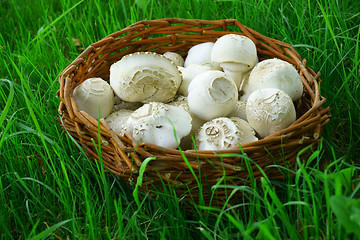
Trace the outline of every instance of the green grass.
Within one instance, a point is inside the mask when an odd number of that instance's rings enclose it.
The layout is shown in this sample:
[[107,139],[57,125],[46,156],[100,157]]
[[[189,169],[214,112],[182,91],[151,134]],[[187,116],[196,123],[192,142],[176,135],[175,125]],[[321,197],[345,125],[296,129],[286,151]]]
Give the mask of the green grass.
[[[127,0],[113,1],[88,0],[80,1],[0,0],[0,229],[0,238],[5,239],[88,239],[268,239],[360,239],[360,202],[359,198],[360,134],[360,2],[347,0],[289,1],[184,0],[180,1],[138,0],[137,4]],[[62,70],[88,45],[134,22],[145,19],[156,19],[166,17],[216,19],[233,18],[263,34],[292,44],[313,69],[322,73],[321,94],[327,98],[326,106],[330,106],[332,118],[322,134],[323,142],[309,159],[298,159],[298,168],[294,178],[288,178],[282,182],[271,182],[265,175],[259,185],[217,187],[232,187],[234,192],[243,192],[245,202],[232,207],[217,210],[202,206],[194,206],[195,212],[186,212],[178,202],[171,189],[154,199],[144,198],[137,205],[134,199],[132,189],[113,176],[104,173],[104,166],[91,164],[75,141],[67,136],[56,121],[59,101],[55,94],[59,87],[57,78]],[[325,158],[330,164],[322,168],[321,163]],[[80,45],[76,44],[75,38],[80,41]]]

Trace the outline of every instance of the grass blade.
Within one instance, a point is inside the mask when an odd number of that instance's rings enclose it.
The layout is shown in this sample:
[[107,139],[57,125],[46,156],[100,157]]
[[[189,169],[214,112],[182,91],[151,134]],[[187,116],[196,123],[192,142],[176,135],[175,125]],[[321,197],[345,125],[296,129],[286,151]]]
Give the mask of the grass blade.
[[49,236],[56,230],[62,226],[66,224],[71,221],[72,221],[72,219],[68,219],[55,224],[38,234],[30,238],[32,240],[38,240],[43,239]]

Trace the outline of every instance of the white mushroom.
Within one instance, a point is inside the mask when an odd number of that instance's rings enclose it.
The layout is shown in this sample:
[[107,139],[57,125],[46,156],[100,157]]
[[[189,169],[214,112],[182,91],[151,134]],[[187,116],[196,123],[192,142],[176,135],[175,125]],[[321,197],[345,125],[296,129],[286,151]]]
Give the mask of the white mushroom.
[[124,56],[121,60],[113,64],[110,68],[110,84],[116,95],[120,97],[123,100],[129,102],[141,102],[145,103],[153,101],[157,101],[167,103],[173,99],[182,81],[181,74],[175,64],[170,60],[162,55],[151,52],[138,52]]
[[227,116],[230,117],[237,117],[246,121],[247,121],[246,112],[246,106],[247,102],[242,100],[238,100],[236,103],[234,110]]
[[215,44],[212,42],[204,42],[206,43],[202,43],[195,45],[188,50],[188,54],[186,58],[185,57],[184,67],[188,67],[192,64],[207,65],[211,66],[211,54],[212,48]]
[[195,77],[189,86],[188,102],[190,109],[195,115],[204,120],[209,120],[218,117],[227,115],[232,112],[236,104],[238,97],[238,93],[237,88],[235,84],[232,80],[225,76],[223,72],[215,70],[210,70],[212,71],[207,71],[200,74]]
[[121,109],[114,112],[113,112],[105,118],[106,121],[112,129],[113,130],[117,133],[122,135],[123,133],[123,125],[134,111],[125,109]]
[[211,52],[211,60],[213,64],[219,64],[225,73],[234,80],[239,90],[243,79],[243,74],[249,71],[256,65],[257,61],[258,62],[256,46],[252,40],[245,36],[234,34],[228,34],[224,35],[217,40],[214,45]]
[[174,52],[166,52],[162,55],[169,59],[175,63],[175,65],[183,67],[184,65],[184,61],[183,57],[179,54]]
[[249,76],[248,83],[248,94],[258,89],[265,88],[277,88],[286,92],[290,96],[293,101],[295,101],[301,97],[303,92],[303,85],[300,77],[298,73],[294,67],[289,63],[280,59],[275,58],[271,59],[264,60],[257,64],[251,72]]
[[241,145],[252,142],[256,141],[259,139],[255,136],[256,134],[256,133],[249,123],[243,119],[236,117],[231,117],[230,119],[237,125],[239,133],[238,140]]
[[[176,148],[182,138],[190,133],[192,127],[191,123],[192,119],[189,113],[179,107],[157,102],[151,102],[144,105],[132,113],[124,125],[124,131],[132,137],[134,141],[142,143],[149,143],[168,148]],[[176,131],[176,137],[174,136]]]
[[211,70],[211,68],[207,65],[192,64],[184,68],[179,68],[180,72],[181,71],[183,78],[183,80],[178,90],[178,93],[185,96],[188,96],[188,87],[192,80],[198,75],[203,72]]
[[77,106],[79,110],[83,110],[84,111],[97,120],[99,117],[99,109],[100,111],[100,118],[104,118],[110,114],[112,110],[114,103],[114,94],[112,89],[110,85],[104,80],[100,78],[89,78],[77,86],[74,90],[72,94]]
[[239,118],[234,117],[230,118],[224,117],[220,117],[207,122],[201,127],[195,138],[196,146],[197,150],[223,150],[232,148],[244,144],[259,140],[256,137],[254,131],[247,122]]
[[292,124],[296,119],[296,114],[294,105],[291,99],[288,94],[281,90],[273,88],[257,89],[249,96],[246,107],[246,115],[249,123],[252,128],[258,133],[261,138],[263,138],[271,134],[286,128]]

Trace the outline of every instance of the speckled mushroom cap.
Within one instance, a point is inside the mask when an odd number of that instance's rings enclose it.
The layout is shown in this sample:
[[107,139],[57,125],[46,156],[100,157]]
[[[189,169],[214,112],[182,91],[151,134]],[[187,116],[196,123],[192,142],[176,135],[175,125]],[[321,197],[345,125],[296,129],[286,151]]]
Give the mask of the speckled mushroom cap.
[[303,90],[303,85],[300,76],[294,67],[289,63],[283,60],[275,58],[264,60],[258,63],[252,70],[247,81],[247,94],[249,94],[257,89],[264,88],[277,88],[281,90],[286,92],[291,98],[294,101],[298,100],[302,96]]
[[233,111],[227,116],[230,117],[237,117],[246,121],[247,121],[246,112],[246,106],[247,102],[242,100],[238,100]]
[[[144,105],[132,113],[123,126],[124,128],[124,132],[130,135],[135,142],[156,144],[156,145],[169,148],[176,148],[180,142],[182,138],[190,133],[192,126],[192,119],[189,113],[184,110],[180,107],[170,105],[159,102],[151,102]],[[175,138],[174,130],[177,133]]]
[[176,65],[172,61],[160,54],[149,52],[138,52],[126,55],[119,61],[113,64],[110,69],[110,84],[116,95],[120,97],[122,100],[130,102],[141,102],[146,103],[154,101],[167,103],[173,99],[181,83],[182,79],[181,74]]
[[106,121],[112,129],[113,130],[117,133],[119,134],[123,134],[123,125],[130,116],[134,111],[132,110],[124,109],[120,109],[118,110],[113,112],[105,118]]
[[273,88],[266,88],[262,89],[259,89],[250,94],[246,106],[246,113],[247,119],[251,127],[263,138],[271,134],[286,128],[292,124],[296,119],[296,113],[295,108],[293,102],[288,94],[281,90]]
[[236,147],[240,144],[244,144],[258,140],[256,136],[254,131],[247,122],[239,118],[235,117],[228,118],[226,117],[221,117],[209,121],[204,124],[200,129],[196,135],[195,139],[196,143],[196,148],[199,150],[223,150],[232,148]]

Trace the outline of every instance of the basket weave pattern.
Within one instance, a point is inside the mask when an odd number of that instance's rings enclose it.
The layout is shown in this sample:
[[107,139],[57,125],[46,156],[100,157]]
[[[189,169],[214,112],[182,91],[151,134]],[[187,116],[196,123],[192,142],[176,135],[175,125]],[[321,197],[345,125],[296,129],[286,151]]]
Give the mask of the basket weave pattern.
[[[283,176],[278,168],[273,165],[294,168],[298,152],[307,147],[306,151],[302,152],[301,159],[307,159],[313,150],[317,147],[323,127],[329,120],[329,108],[321,108],[326,100],[319,93],[318,83],[320,74],[313,71],[299,55],[291,45],[262,35],[233,19],[211,21],[190,19],[176,19],[172,18],[137,22],[92,44],[75,59],[59,76],[60,88],[57,93],[61,101],[59,107],[60,117],[58,121],[73,138],[84,147],[86,154],[95,161],[101,159],[108,170],[120,177],[124,181],[133,183],[137,176],[141,164],[147,157],[157,157],[146,168],[142,189],[147,192],[155,187],[162,188],[164,182],[174,185],[178,196],[183,194],[185,198],[193,197],[195,200],[199,195],[199,189],[193,173],[197,174],[203,185],[203,197],[208,200],[213,192],[205,190],[217,183],[219,179],[225,175],[231,179],[231,184],[240,185],[246,184],[250,170],[256,180],[263,176],[257,165],[272,179],[282,180]],[[142,51],[150,51],[160,53],[170,51],[179,53],[185,57],[188,50],[194,45],[210,41],[215,42],[220,36],[230,33],[242,34],[248,37],[255,43],[260,61],[265,59],[274,57],[282,59],[294,65],[300,75],[304,88],[303,96],[295,104],[297,112],[297,121],[287,128],[258,141],[246,144],[230,150],[216,151],[199,151],[191,150],[183,151],[164,148],[150,144],[139,144],[132,141],[129,137],[120,135],[111,130],[105,120],[101,118],[100,123],[85,112],[79,111],[72,96],[73,89],[89,77],[100,77],[108,81],[110,66],[127,54]],[[227,195],[226,189],[218,189],[216,195],[216,200],[222,201]],[[251,164],[251,171],[244,163],[242,155],[245,153],[255,164]],[[101,157],[100,159],[94,145],[98,141],[99,136],[101,140]],[[237,157],[225,155],[228,153],[236,153]],[[184,160],[184,155],[189,160],[188,164]]]

